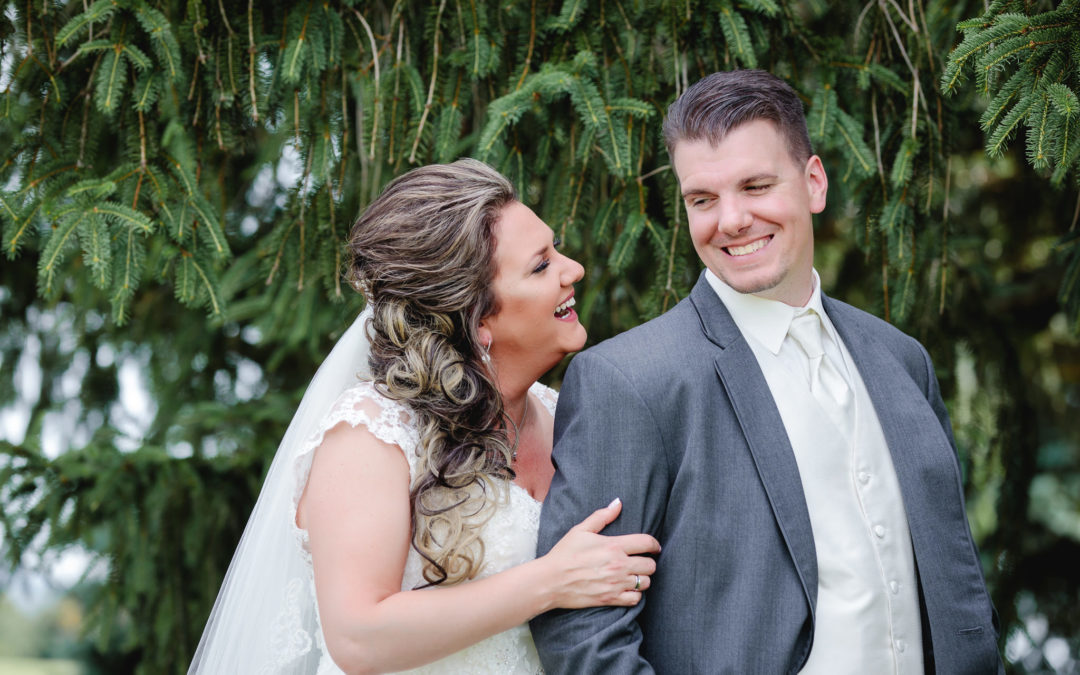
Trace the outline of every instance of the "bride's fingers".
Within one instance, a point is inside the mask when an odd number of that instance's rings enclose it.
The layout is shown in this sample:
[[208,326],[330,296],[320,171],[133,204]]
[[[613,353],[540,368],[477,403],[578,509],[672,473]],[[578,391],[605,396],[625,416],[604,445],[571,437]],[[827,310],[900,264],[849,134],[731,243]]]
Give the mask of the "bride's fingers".
[[598,533],[614,520],[620,514],[622,505],[620,498],[615,498],[609,505],[595,511],[573,529],[579,529],[590,532]]
[[645,591],[651,584],[651,573],[647,572],[635,573],[631,572],[628,578],[628,587],[630,590]]
[[627,567],[627,571],[631,578],[635,575],[639,575],[643,579],[648,576],[652,575],[656,571],[657,565],[653,559],[645,557],[631,559]]
[[659,553],[661,549],[660,543],[653,537],[647,534],[641,533],[616,536],[611,538],[616,542],[623,552],[629,555],[652,554]]
[[631,589],[619,594],[617,600],[614,604],[617,606],[625,606],[629,607],[637,605],[643,597],[641,591],[635,591]]

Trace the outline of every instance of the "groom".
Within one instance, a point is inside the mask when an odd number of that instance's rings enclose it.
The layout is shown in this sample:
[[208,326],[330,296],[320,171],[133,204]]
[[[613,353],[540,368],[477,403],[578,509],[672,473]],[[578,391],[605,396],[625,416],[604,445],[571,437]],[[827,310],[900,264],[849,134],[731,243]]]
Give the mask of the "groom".
[[665,315],[577,355],[566,374],[558,406],[553,457],[557,471],[543,508],[538,554],[546,553],[565,531],[596,507],[621,496],[623,514],[604,534],[648,531],[663,545],[651,587],[637,606],[551,612],[532,620],[535,642],[548,673],[995,673],[1003,671],[997,648],[997,624],[966,518],[955,445],[930,358],[920,344],[883,321],[823,294],[813,263],[812,215],[826,207],[827,178],[820,159],[812,153],[800,102],[787,83],[763,71],[716,72],[691,86],[670,108],[662,130],[683,195],[694,247],[706,269],[688,297]]

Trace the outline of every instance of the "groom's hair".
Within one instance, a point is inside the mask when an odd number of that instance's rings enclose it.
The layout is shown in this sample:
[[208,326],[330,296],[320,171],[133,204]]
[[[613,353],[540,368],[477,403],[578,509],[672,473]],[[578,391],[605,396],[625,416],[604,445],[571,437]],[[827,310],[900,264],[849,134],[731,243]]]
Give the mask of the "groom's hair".
[[789,153],[799,163],[805,163],[813,153],[807,130],[802,104],[793,88],[780,78],[761,70],[735,70],[714,73],[702,78],[690,87],[669,106],[662,131],[667,150],[672,158],[677,141],[706,139],[713,145],[718,145],[730,131],[743,124],[760,119],[771,121],[785,138]]

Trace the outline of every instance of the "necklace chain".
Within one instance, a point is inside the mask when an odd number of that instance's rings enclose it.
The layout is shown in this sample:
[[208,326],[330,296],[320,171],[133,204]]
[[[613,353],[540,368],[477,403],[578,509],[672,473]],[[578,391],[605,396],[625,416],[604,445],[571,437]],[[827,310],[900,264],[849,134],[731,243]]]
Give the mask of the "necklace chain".
[[511,418],[510,422],[514,426],[515,434],[515,438],[513,446],[511,450],[511,462],[516,461],[518,445],[520,441],[520,429],[524,424],[529,411],[529,395],[526,391],[524,410],[520,420],[515,424]]

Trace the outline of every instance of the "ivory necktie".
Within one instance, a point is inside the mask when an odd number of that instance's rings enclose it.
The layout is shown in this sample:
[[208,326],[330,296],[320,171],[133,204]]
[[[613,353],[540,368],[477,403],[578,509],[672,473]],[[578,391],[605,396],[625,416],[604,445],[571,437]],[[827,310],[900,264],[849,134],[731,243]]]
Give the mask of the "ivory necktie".
[[835,363],[825,353],[823,347],[823,326],[818,314],[811,310],[792,319],[788,334],[807,356],[809,364],[810,386],[812,394],[829,411],[838,415],[841,428],[847,430],[851,421],[851,403],[852,397],[850,387]]

